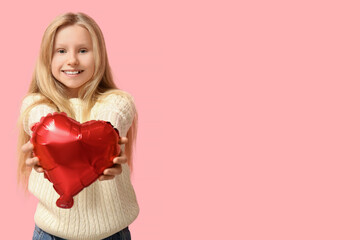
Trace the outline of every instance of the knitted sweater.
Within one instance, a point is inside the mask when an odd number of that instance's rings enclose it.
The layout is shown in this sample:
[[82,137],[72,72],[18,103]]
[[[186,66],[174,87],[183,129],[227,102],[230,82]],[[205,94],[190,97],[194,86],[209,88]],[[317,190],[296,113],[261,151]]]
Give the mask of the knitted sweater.
[[[28,189],[39,200],[34,218],[35,224],[45,231],[53,235],[66,239],[78,239],[95,240],[105,238],[121,230],[133,222],[139,214],[139,208],[134,190],[130,180],[130,172],[127,164],[122,164],[122,173],[111,180],[99,181],[97,180],[77,194],[74,198],[74,204],[72,208],[68,209],[63,209],[56,206],[56,200],[60,197],[54,189],[52,183],[45,179],[43,173],[38,173],[33,168],[30,176]],[[97,102],[94,106],[91,111],[90,119],[109,121],[113,126],[119,130],[120,136],[126,136],[127,132],[131,125],[136,111],[133,98],[131,96],[127,97],[111,94],[105,98],[103,102]],[[56,110],[43,103],[32,108],[23,123],[24,130],[31,136],[31,126],[49,113],[55,112]],[[76,120],[82,123],[82,100],[78,98],[72,98],[70,101],[75,112]],[[41,97],[33,94],[26,97],[23,101],[21,108],[21,113],[32,103]],[[124,145],[121,145],[121,150],[124,151]]]

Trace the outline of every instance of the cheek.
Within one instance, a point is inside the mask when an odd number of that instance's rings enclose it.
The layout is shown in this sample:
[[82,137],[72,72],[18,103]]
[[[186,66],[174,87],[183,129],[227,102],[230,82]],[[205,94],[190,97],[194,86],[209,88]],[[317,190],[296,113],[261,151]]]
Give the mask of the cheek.
[[94,70],[95,68],[95,60],[93,54],[92,55],[91,54],[87,60],[87,64],[90,69]]
[[92,72],[95,72],[95,62],[92,62]]
[[51,71],[54,76],[56,73],[54,65],[54,62],[52,62],[51,65]]
[[57,72],[59,64],[58,63],[55,58],[54,60],[53,58],[51,65],[51,70],[53,73],[53,74]]

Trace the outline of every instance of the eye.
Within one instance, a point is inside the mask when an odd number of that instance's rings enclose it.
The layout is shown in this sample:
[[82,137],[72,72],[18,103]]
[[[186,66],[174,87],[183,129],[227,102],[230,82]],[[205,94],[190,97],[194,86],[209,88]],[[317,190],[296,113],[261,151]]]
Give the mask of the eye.
[[58,50],[57,51],[57,52],[62,53],[66,52],[65,51],[64,49],[60,49]]
[[87,51],[87,49],[81,49],[80,52],[82,53],[86,53]]

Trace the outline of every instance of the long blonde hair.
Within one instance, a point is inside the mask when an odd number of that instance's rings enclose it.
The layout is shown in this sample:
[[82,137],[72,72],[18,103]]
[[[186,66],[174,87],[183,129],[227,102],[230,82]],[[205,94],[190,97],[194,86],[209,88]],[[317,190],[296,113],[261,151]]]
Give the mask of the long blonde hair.
[[[18,184],[23,185],[27,191],[29,175],[31,171],[30,167],[26,166],[25,161],[27,156],[21,151],[21,147],[29,141],[30,137],[24,130],[22,123],[32,108],[39,104],[46,104],[54,108],[59,112],[65,112],[70,117],[75,118],[75,114],[71,107],[67,96],[66,87],[61,83],[55,79],[51,72],[51,63],[53,52],[54,39],[57,32],[61,27],[70,26],[76,24],[88,30],[91,36],[93,46],[95,62],[95,70],[92,79],[86,83],[79,89],[78,96],[84,103],[83,120],[89,120],[91,110],[98,99],[103,98],[111,94],[116,94],[129,97],[128,93],[117,88],[114,82],[110,66],[108,60],[104,38],[101,30],[95,21],[89,16],[81,12],[75,13],[69,12],[58,16],[51,22],[45,31],[41,42],[40,51],[32,77],[28,92],[25,97],[31,94],[37,94],[41,96],[40,100],[32,104],[25,109],[20,116],[17,124],[19,129],[19,133],[17,150],[18,154],[18,163],[17,176]],[[133,170],[133,147],[135,147],[137,131],[138,115],[135,110],[135,116],[132,124],[126,135],[128,142],[124,147],[131,173]]]

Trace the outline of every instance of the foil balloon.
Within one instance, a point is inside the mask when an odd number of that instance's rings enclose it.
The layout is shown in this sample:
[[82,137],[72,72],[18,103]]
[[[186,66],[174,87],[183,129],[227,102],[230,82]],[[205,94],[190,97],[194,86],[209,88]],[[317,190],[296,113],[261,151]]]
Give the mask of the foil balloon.
[[52,183],[55,190],[60,196],[56,203],[59,208],[72,208],[74,201],[73,197],[86,187],[93,183],[103,172],[107,168],[113,166],[113,158],[119,155],[121,150],[118,142],[120,138],[118,130],[114,128],[109,122],[98,120],[92,120],[81,124],[73,119],[68,117],[65,113],[51,113],[41,118],[40,122],[36,123],[31,129],[33,132],[30,142],[34,145],[34,155],[39,158],[39,162],[44,170],[44,176]]

